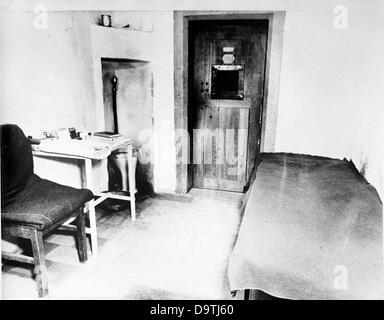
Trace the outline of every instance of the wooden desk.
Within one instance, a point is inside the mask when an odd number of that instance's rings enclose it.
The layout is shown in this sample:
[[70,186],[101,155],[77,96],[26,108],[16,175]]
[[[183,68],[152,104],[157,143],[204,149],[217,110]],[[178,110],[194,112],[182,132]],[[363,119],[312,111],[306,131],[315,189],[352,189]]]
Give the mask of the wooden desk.
[[[86,233],[90,234],[92,254],[96,256],[98,252],[97,241],[97,231],[95,207],[108,198],[130,201],[131,215],[132,222],[136,220],[135,199],[136,187],[135,178],[135,174],[133,166],[133,146],[130,139],[124,139],[126,140],[121,140],[117,143],[111,144],[111,148],[101,155],[99,154],[97,158],[87,157],[69,154],[63,150],[63,153],[40,151],[35,150],[32,152],[34,156],[41,157],[55,158],[72,159],[77,159],[81,163],[82,181],[82,187],[91,190],[98,199],[89,201],[87,210],[89,217],[90,227],[86,229]],[[128,154],[128,172],[129,192],[129,196],[120,195],[116,195],[110,192],[96,192],[93,181],[92,160],[97,161],[107,158],[111,153],[113,151],[121,148],[126,149]],[[74,220],[72,218],[66,222],[66,228],[72,228],[72,226],[68,224]]]

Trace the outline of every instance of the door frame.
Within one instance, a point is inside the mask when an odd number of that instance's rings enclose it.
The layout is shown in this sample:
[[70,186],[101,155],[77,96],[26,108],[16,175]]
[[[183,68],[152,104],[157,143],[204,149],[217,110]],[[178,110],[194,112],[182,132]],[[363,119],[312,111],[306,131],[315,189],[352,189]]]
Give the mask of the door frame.
[[285,12],[281,11],[269,12],[254,12],[248,11],[242,12],[238,11],[234,12],[216,11],[174,11],[174,78],[175,126],[176,132],[175,136],[176,158],[176,175],[177,181],[175,193],[187,193],[193,185],[193,180],[191,175],[189,161],[185,161],[190,153],[190,141],[185,137],[188,130],[188,73],[189,35],[188,30],[190,21],[207,20],[268,20],[269,24],[268,29],[267,52],[265,71],[264,90],[264,94],[262,110],[262,123],[260,152],[273,152],[275,143],[277,113],[281,62],[283,41],[283,31],[285,19]]

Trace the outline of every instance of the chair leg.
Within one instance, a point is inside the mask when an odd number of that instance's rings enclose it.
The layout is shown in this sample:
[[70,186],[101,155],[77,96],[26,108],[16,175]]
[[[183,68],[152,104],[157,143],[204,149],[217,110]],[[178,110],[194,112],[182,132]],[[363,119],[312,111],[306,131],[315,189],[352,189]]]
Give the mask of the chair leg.
[[34,263],[35,267],[34,270],[38,287],[38,291],[39,297],[45,297],[48,293],[48,273],[45,260],[44,245],[43,243],[42,232],[35,229],[31,230],[31,237],[30,237],[32,245]]
[[76,233],[78,246],[79,259],[82,263],[86,262],[88,257],[87,254],[87,240],[85,230],[85,217],[83,212],[81,211],[78,216],[76,221],[77,229]]
[[98,251],[97,234],[96,215],[94,201],[93,199],[89,201],[88,206],[88,212],[90,228],[91,244],[92,255],[97,257]]

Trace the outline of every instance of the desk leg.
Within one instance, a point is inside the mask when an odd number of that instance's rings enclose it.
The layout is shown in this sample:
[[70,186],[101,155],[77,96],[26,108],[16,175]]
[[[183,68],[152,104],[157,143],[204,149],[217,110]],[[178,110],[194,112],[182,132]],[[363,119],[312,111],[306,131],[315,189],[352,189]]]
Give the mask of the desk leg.
[[[98,254],[97,235],[96,216],[94,201],[93,198],[88,204],[88,210],[90,227],[91,243],[92,254],[95,256]],[[92,160],[90,159],[85,159],[85,183],[84,187],[92,191],[93,192],[95,191],[93,181]]]
[[135,199],[135,191],[136,187],[135,182],[135,172],[133,166],[133,147],[129,145],[128,152],[128,171],[129,189],[130,203],[131,213],[131,217],[132,221],[136,220]]

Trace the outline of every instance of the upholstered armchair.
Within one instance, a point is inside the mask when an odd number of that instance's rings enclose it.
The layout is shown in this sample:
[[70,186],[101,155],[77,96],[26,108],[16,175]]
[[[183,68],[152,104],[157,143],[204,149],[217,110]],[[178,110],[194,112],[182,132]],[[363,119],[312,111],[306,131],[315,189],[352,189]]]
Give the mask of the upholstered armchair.
[[32,245],[33,256],[28,256],[23,253],[16,253],[2,252],[2,259],[34,264],[35,277],[37,284],[39,296],[42,297],[48,294],[48,271],[46,267],[43,240],[43,236],[57,228],[72,218],[76,219],[76,234],[79,257],[80,262],[85,262],[87,258],[87,244],[85,230],[85,224],[84,207],[85,203],[93,198],[92,192],[86,189],[77,189],[52,182],[41,178],[33,172],[33,157],[30,142],[19,127],[15,125],[6,124],[0,126],[1,156],[1,228],[3,237],[11,236],[29,239]]

